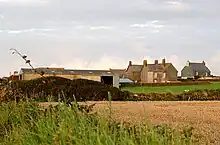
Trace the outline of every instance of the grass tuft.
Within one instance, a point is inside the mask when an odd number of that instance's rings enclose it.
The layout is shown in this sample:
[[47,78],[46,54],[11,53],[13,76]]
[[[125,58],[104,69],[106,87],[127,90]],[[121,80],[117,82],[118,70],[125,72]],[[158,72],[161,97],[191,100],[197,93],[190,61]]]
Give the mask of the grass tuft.
[[[70,106],[60,102],[57,106],[51,106],[46,109],[42,109],[37,103],[30,101],[0,103],[0,144],[31,145],[29,144],[37,145],[42,144],[46,145],[53,144],[63,144],[86,145],[120,145],[124,144],[133,145],[156,145],[185,144],[187,145],[192,143],[191,130],[186,129],[182,132],[177,132],[167,126],[157,126],[151,127],[147,125],[119,124],[112,119],[110,121],[106,118],[93,114],[86,113],[79,109],[78,103],[74,103]],[[110,93],[108,97],[111,97]]]

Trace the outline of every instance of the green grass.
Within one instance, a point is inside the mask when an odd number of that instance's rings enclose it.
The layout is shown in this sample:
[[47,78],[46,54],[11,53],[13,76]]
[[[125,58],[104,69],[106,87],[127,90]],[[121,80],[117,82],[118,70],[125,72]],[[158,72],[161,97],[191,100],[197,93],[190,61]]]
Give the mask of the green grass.
[[182,93],[186,90],[190,90],[189,91],[193,90],[197,90],[212,89],[220,89],[220,85],[219,81],[217,84],[216,82],[214,83],[202,85],[190,85],[174,86],[168,86],[152,87],[147,86],[133,87],[123,87],[122,90],[125,91],[129,91],[135,93],[169,93],[167,92],[172,93],[178,94],[176,93]]
[[108,118],[101,116],[95,115],[83,114],[75,107],[70,108],[66,105],[59,104],[56,108],[52,108],[45,111],[41,110],[36,103],[26,102],[14,103],[16,102],[10,102],[6,103],[0,103],[0,144],[5,145],[52,145],[50,144],[59,145],[57,144],[66,145],[135,145],[167,145],[171,144],[176,145],[187,145],[191,144],[192,140],[191,138],[192,134],[192,129],[186,129],[182,132],[178,132],[173,130],[166,126],[159,126],[155,127],[148,125],[129,125],[119,124],[113,121],[109,121]]

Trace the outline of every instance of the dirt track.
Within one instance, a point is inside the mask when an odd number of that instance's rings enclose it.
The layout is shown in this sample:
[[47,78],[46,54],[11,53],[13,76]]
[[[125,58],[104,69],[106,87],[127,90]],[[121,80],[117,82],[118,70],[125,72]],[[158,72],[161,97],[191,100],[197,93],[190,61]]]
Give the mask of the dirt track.
[[[196,137],[201,139],[202,142],[206,142],[204,141],[208,139],[211,144],[220,144],[220,102],[208,101],[206,102],[112,102],[112,116],[119,121],[124,122],[128,122],[139,123],[145,121],[146,114],[148,119],[152,124],[168,124],[174,127],[180,127],[183,125],[189,125],[195,128],[194,133]],[[108,114],[108,102],[86,102],[89,104],[96,103],[94,110],[102,114]]]

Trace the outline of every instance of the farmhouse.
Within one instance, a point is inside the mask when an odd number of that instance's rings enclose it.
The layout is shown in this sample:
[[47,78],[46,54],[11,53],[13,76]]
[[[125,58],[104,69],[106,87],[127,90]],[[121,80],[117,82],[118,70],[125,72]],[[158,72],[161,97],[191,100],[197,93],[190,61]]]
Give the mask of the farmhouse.
[[187,79],[187,78],[191,78],[193,79],[197,77],[199,78],[202,77],[206,77],[211,76],[211,72],[207,66],[206,65],[204,61],[201,63],[196,63],[188,61],[187,60],[186,66],[182,69],[181,73],[181,77]]
[[148,65],[147,60],[144,60],[142,65],[134,65],[130,60],[124,76],[134,81],[141,83],[156,83],[172,81],[177,81],[177,76],[178,72],[176,68],[171,64],[173,63],[166,63],[166,60],[164,59],[163,58],[162,63],[159,63],[158,60],[155,60],[154,64],[149,64]]
[[37,68],[35,69],[37,72],[34,71],[33,69],[25,68],[21,68],[20,72],[19,73],[19,80],[29,80],[39,78],[41,77],[39,73],[36,73],[38,72],[43,72],[45,77],[52,76],[64,77],[63,78],[74,80],[72,79],[85,79],[102,82],[105,84],[111,85],[118,88],[119,86],[119,76],[116,74],[115,74],[109,70],[75,70],[60,68]]

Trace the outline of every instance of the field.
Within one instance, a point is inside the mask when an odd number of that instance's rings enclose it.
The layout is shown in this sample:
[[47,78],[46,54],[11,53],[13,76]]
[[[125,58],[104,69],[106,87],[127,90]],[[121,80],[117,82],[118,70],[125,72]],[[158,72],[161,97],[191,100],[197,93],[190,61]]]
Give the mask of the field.
[[[183,128],[180,130],[174,130],[168,126],[162,125],[153,126],[148,124],[120,123],[111,112],[111,109],[116,109],[111,107],[109,102],[108,111],[105,115],[101,115],[91,112],[86,113],[81,109],[82,105],[73,103],[72,107],[60,103],[53,107],[47,103],[43,103],[39,107],[36,102],[23,101],[18,103],[14,102],[0,103],[0,144],[7,145],[13,144],[20,145],[37,145],[41,144],[46,145],[54,144],[71,145],[139,145],[163,145],[167,144],[178,145],[187,145],[197,143],[197,141],[193,139],[191,128]],[[102,114],[102,111],[98,112]],[[126,117],[122,116],[120,117],[124,118]]]
[[[46,80],[42,79],[26,82],[16,82],[20,84],[6,86],[6,89],[2,89],[0,108],[0,144],[16,144],[20,145],[33,144],[78,144],[119,145],[123,144],[132,145],[143,145],[147,144],[156,145],[173,145],[210,144],[220,144],[220,122],[220,102],[216,101],[188,101],[189,99],[204,100],[212,99],[215,100],[220,100],[219,90],[189,92],[182,95],[177,94],[185,90],[202,89],[215,89],[220,88],[220,83],[213,83],[209,85],[156,87],[142,87],[142,93],[157,92],[166,92],[172,90],[173,94],[149,94],[132,97],[129,93],[120,91],[120,89],[109,87],[99,83],[85,80],[72,81],[61,78],[47,78]],[[87,102],[81,102],[75,105],[74,101],[82,101],[87,99]],[[134,88],[124,88],[130,91],[133,89],[137,91],[138,86]],[[155,97],[161,101],[145,101],[148,99],[155,100]],[[92,103],[95,103],[94,108],[90,109]],[[138,101],[139,97],[146,100]],[[102,101],[111,99],[116,101]],[[56,102],[63,101],[62,105]],[[46,101],[52,101],[56,103],[50,103]],[[87,111],[82,105],[86,105]],[[129,101],[123,101],[127,99],[132,99]],[[73,105],[68,104],[72,101]],[[168,99],[173,101],[164,101]],[[185,100],[184,102],[179,100]]]
[[219,81],[217,84],[216,82],[214,83],[202,85],[191,85],[175,86],[168,86],[152,87],[147,86],[129,87],[123,87],[122,90],[125,91],[129,91],[135,93],[167,93],[167,92],[171,93],[175,93],[175,94],[179,93],[183,93],[185,91],[190,90],[188,91],[192,90],[196,90],[213,89],[220,89],[220,85]]
[[[137,123],[144,122],[147,114],[148,121],[154,124],[166,124],[170,125],[175,128],[186,126],[190,126],[194,127],[194,136],[200,140],[200,144],[205,144],[206,141],[209,141],[210,144],[220,144],[220,121],[219,123],[220,117],[220,102],[212,102],[207,101],[205,102],[112,102],[112,116],[119,121],[124,122],[128,122]],[[106,102],[96,102],[95,110],[101,113],[101,112],[105,114],[108,109]],[[95,102],[89,102],[90,104]]]

